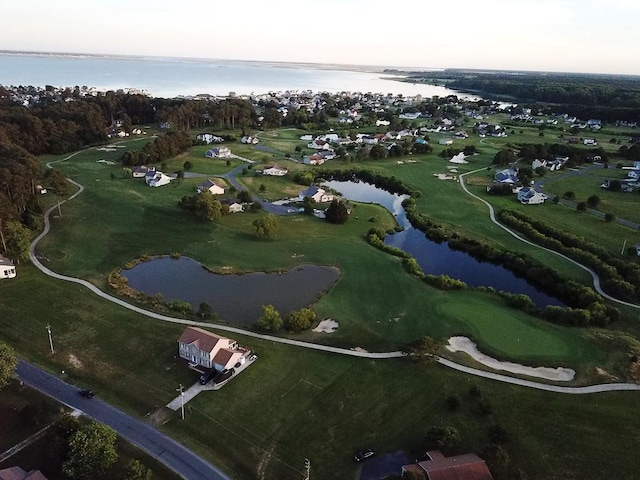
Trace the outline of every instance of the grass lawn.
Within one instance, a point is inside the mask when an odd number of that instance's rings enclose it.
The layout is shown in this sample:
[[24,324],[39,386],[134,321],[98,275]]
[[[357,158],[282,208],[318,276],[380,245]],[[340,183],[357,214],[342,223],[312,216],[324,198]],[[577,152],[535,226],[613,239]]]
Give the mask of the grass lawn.
[[[236,335],[237,340],[259,352],[258,361],[220,391],[201,395],[188,404],[186,422],[176,412],[163,429],[237,478],[295,478],[302,473],[304,458],[310,458],[316,478],[353,478],[357,468],[352,459],[354,451],[370,446],[381,453],[405,449],[411,458],[424,450],[424,434],[429,425],[450,424],[461,430],[463,452],[484,450],[489,427],[497,422],[508,430],[512,442],[504,446],[513,460],[532,478],[564,479],[569,471],[577,478],[632,478],[640,468],[640,459],[628,455],[629,446],[637,443],[639,397],[631,392],[579,397],[541,392],[472,378],[444,367],[401,360],[374,361],[326,354]],[[504,360],[574,368],[579,372],[578,382],[594,381],[596,366],[616,375],[625,373],[632,341],[613,331],[606,338],[595,331],[557,327],[506,307],[496,295],[474,291],[442,292],[404,273],[399,260],[370,246],[363,237],[370,227],[391,228],[395,223],[389,212],[375,205],[356,204],[350,221],[339,227],[302,215],[282,216],[276,241],[257,242],[251,224],[258,214],[227,215],[218,223],[200,222],[176,207],[177,200],[193,191],[195,178],[156,189],[122,175],[120,167],[96,162],[108,153],[90,150],[59,165],[67,175],[86,186],[84,194],[62,206],[62,216],[53,220],[53,231],[37,248],[44,263],[55,271],[85,278],[104,288],[107,273],[139,255],[177,253],[192,257],[214,269],[229,265],[234,272],[277,270],[306,262],[340,267],[341,277],[333,289],[313,306],[320,316],[338,319],[341,328],[331,335],[306,332],[295,338],[347,347],[362,347],[372,351],[390,350],[426,334],[442,341],[452,335],[469,335],[483,352]],[[184,327],[150,320],[95,297],[81,286],[49,279],[31,266],[20,265],[17,279],[0,283],[0,339],[14,346],[20,355],[55,371],[66,370],[71,383],[91,386],[102,398],[140,417],[156,410],[173,398],[178,384],[193,384],[198,377],[177,360],[176,340]],[[522,245],[489,224],[485,206],[463,194],[457,182],[436,180],[433,173],[445,173],[448,162],[434,155],[415,156],[417,163],[398,165],[392,159],[367,165],[402,179],[423,191],[418,207],[433,218],[456,226],[462,232],[534,255],[575,278],[582,274],[547,254]],[[479,400],[468,396],[469,387],[477,384],[483,389],[482,401],[491,405],[492,414],[481,414]],[[267,194],[287,195],[286,179],[270,179]],[[485,151],[457,173],[488,165],[492,154]],[[448,395],[460,395],[463,405],[454,413],[445,405]],[[57,353],[49,355],[45,324],[51,324]],[[299,132],[289,131],[281,141],[294,141]]]

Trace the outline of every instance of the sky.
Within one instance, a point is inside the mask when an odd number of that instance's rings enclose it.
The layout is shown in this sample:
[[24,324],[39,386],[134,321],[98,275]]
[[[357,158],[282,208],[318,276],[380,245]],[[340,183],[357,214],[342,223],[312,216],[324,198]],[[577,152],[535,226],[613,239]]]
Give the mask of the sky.
[[640,74],[640,30],[637,26],[640,10],[640,0],[459,0],[453,1],[407,0],[400,2],[385,0],[253,0],[236,1],[194,0],[182,1],[146,0],[127,1],[115,0],[31,0],[4,4],[0,21],[0,50],[14,50],[225,59],[393,66],[420,68],[461,68],[635,74]]

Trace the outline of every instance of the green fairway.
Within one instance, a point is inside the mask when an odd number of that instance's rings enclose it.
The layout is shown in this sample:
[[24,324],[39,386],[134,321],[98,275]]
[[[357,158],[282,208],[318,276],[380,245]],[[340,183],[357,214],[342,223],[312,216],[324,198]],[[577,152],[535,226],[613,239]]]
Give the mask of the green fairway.
[[[176,412],[162,428],[237,479],[299,478],[305,457],[311,459],[315,478],[354,478],[353,452],[370,446],[382,454],[404,449],[412,459],[424,450],[424,433],[430,425],[449,424],[459,429],[462,439],[461,452],[481,452],[487,445],[489,428],[497,423],[507,429],[512,440],[504,448],[530,478],[564,479],[568,470],[578,478],[598,478],[612,472],[615,478],[632,478],[640,464],[625,453],[636,439],[638,396],[631,392],[579,397],[543,392],[478,379],[435,365],[401,359],[376,361],[316,352],[234,334],[234,338],[258,352],[258,360],[220,391],[202,393],[188,404],[184,423]],[[52,231],[38,246],[37,252],[44,264],[59,273],[86,278],[105,290],[108,273],[145,254],[178,254],[192,257],[214,271],[242,272],[279,270],[306,263],[337,266],[342,274],[336,284],[312,306],[320,318],[333,318],[341,325],[333,334],[306,332],[292,336],[301,340],[372,351],[391,351],[426,334],[443,343],[452,335],[469,336],[482,352],[499,359],[534,366],[565,367],[577,370],[576,385],[625,379],[634,342],[619,332],[558,327],[509,307],[493,293],[470,290],[444,292],[406,274],[399,259],[370,246],[364,237],[370,228],[393,229],[396,220],[381,206],[354,203],[351,217],[345,225],[333,225],[306,215],[281,216],[276,239],[267,242],[256,239],[252,222],[262,214],[247,213],[224,216],[219,222],[205,222],[176,207],[179,199],[194,192],[199,179],[185,179],[160,188],[148,188],[142,179],[131,179],[119,166],[97,161],[114,161],[125,149],[112,152],[88,150],[56,166],[87,188],[80,196],[62,206],[62,216],[53,218]],[[198,376],[177,359],[177,339],[184,327],[152,320],[98,298],[81,286],[47,278],[33,267],[20,264],[18,278],[0,283],[0,339],[13,345],[22,356],[55,371],[66,370],[69,382],[91,386],[102,398],[140,417],[161,410],[176,394],[176,386],[193,384]],[[486,206],[464,194],[456,180],[439,180],[434,174],[448,172],[447,161],[433,154],[412,156],[413,164],[390,159],[363,164],[369,168],[395,177],[422,191],[418,209],[462,234],[530,254],[566,276],[588,282],[588,275],[556,257],[521,243],[489,222]],[[192,171],[216,176],[227,172],[238,163],[205,159],[202,146],[167,162],[170,171],[192,158]],[[251,174],[238,178],[256,193],[264,182],[269,200],[292,195],[305,188],[285,178],[266,178]],[[282,130],[260,142],[282,152],[299,144],[300,130]],[[481,152],[453,174],[486,167],[499,147],[483,145]],[[274,158],[247,145],[232,145],[232,151],[260,161]],[[576,213],[557,205],[545,204],[536,213],[553,212],[554,222]],[[597,229],[578,216],[570,226],[581,232]],[[447,407],[447,396],[460,396],[462,405],[455,412]],[[45,326],[51,324],[56,352],[50,355]],[[482,174],[471,179],[473,192],[482,193]],[[482,387],[481,400],[468,394],[473,384]],[[512,198],[486,197],[498,207]],[[452,357],[473,365],[468,357],[456,353]],[[54,204],[54,197],[43,197],[43,204]]]

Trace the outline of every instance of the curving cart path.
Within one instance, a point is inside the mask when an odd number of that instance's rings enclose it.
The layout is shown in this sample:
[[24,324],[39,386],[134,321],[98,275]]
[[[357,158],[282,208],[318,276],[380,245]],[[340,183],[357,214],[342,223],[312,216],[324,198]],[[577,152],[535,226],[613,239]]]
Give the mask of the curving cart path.
[[[233,327],[172,317],[152,312],[128,303],[121,299],[108,294],[89,282],[85,280],[56,273],[42,264],[35,253],[36,245],[50,232],[50,214],[58,205],[53,205],[44,214],[44,229],[31,244],[29,254],[31,262],[43,273],[53,278],[82,285],[98,296],[113,303],[150,318],[172,323],[210,328],[303,348],[355,357],[373,359],[382,359],[401,358],[406,355],[401,351],[381,352],[369,352],[335,347],[257,333]],[[584,394],[617,391],[640,391],[640,384],[624,383],[603,384],[581,387],[571,387],[552,385],[521,379],[468,367],[440,357],[436,357],[437,363],[464,373],[505,383],[547,391],[572,394]],[[461,185],[468,194],[480,200],[489,207],[492,221],[517,238],[529,244],[537,246],[519,236],[500,224],[495,219],[492,206],[482,199],[470,193],[465,186],[461,176]],[[70,179],[66,180],[78,187],[77,191],[61,204],[73,199],[83,192],[84,186]],[[572,260],[560,255],[585,269],[591,273],[595,281],[599,278],[592,271]],[[52,163],[64,161],[82,152],[77,152],[67,157],[47,164],[50,169]],[[638,305],[628,304],[639,309]],[[475,172],[469,172],[464,175]]]
[[611,296],[603,291],[600,284],[600,280],[597,274],[592,270],[586,266],[556,251],[539,245],[526,239],[496,220],[493,206],[485,200],[469,191],[464,181],[464,176],[485,170],[485,168],[481,168],[459,175],[459,182],[462,188],[467,194],[485,204],[489,210],[489,215],[492,222],[515,238],[529,245],[556,255],[570,262],[586,271],[592,276],[594,289],[602,296],[613,302],[633,308],[640,309],[640,305],[635,304],[621,300]]

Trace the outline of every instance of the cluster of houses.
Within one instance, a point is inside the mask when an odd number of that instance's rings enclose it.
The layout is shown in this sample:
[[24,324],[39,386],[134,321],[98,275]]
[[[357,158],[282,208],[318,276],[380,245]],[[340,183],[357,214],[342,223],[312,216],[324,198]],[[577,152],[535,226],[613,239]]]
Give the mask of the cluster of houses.
[[[617,180],[619,189],[619,191],[623,192],[630,193],[640,189],[640,161],[635,161],[631,167],[621,167],[627,171],[626,178],[621,180]],[[612,188],[613,180],[607,179],[601,185],[602,188],[608,189]]]
[[533,113],[531,108],[524,108],[512,113],[511,120],[536,125],[558,125],[559,122],[563,122],[570,128],[574,128],[582,130],[588,129],[595,131],[602,129],[602,121],[599,119],[595,119],[581,120],[574,116],[564,113],[545,117],[541,112]]
[[[519,202],[528,205],[542,204],[548,197],[544,193],[537,190],[532,186],[523,186],[518,176],[518,169],[512,166],[498,171],[494,174],[494,182],[486,187],[488,193],[497,187],[500,188],[510,187],[512,193],[516,194]],[[569,158],[564,157],[556,157],[554,160],[536,159],[532,162],[531,167],[533,171],[541,167],[551,171],[559,170]]]

